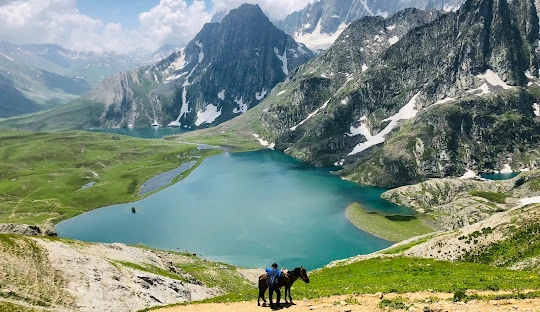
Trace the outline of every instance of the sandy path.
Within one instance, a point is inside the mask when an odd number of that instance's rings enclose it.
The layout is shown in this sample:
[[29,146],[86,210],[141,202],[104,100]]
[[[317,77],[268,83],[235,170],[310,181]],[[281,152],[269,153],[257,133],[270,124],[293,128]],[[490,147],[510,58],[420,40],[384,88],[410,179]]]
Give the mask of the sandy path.
[[[477,312],[481,311],[500,312],[515,311],[540,312],[540,299],[514,300],[484,301],[471,301],[467,303],[459,302],[455,303],[445,300],[440,300],[434,303],[425,303],[431,297],[436,297],[442,299],[447,299],[452,298],[453,294],[424,292],[401,295],[408,298],[409,302],[413,302],[407,311],[412,312],[430,311],[445,312]],[[326,298],[309,300],[297,300],[294,305],[283,305],[279,310],[290,312],[318,311],[347,312],[363,312],[386,311],[388,310],[377,306],[381,302],[380,295],[359,295],[357,296],[335,296]],[[182,312],[186,311],[195,312],[228,312],[232,311],[239,312],[259,312],[272,311],[269,307],[265,306],[258,307],[255,301],[248,302],[213,304],[197,304],[154,310],[161,312]],[[385,298],[392,298],[398,295],[389,296]],[[356,304],[347,304],[354,301]],[[395,311],[406,311],[403,309]],[[428,310],[424,310],[427,306]]]

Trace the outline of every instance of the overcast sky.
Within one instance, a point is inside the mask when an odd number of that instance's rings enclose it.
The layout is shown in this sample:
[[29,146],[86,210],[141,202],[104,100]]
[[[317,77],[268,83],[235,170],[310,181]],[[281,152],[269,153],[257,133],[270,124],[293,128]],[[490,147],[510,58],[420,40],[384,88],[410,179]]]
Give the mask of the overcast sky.
[[182,46],[189,42],[216,11],[233,9],[244,3],[258,3],[271,20],[279,20],[294,11],[300,10],[313,0],[160,0],[0,0],[0,40],[15,43],[54,43],[73,50],[88,51],[96,51],[111,50],[121,52],[127,52],[139,49],[154,50],[167,43]]

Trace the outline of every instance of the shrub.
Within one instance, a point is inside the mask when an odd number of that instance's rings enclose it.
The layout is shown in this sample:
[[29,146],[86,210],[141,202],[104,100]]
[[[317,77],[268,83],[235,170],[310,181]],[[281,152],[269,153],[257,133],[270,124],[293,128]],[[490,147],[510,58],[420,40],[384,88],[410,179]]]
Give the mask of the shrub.
[[458,302],[463,301],[467,298],[466,291],[465,289],[458,289],[454,291],[453,300],[453,302]]

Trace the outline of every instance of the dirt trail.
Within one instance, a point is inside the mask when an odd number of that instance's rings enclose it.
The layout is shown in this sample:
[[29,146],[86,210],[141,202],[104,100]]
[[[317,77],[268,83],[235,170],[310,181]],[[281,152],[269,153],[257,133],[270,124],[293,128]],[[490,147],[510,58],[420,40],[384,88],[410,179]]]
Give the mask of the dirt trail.
[[[477,312],[481,311],[498,312],[518,311],[529,312],[540,312],[540,299],[513,300],[485,301],[471,301],[467,303],[459,302],[454,303],[445,299],[451,299],[454,294],[423,292],[421,293],[411,293],[400,295],[388,295],[384,297],[389,299],[401,296],[408,299],[408,310],[402,309],[395,309],[392,311],[400,311],[419,312],[423,311],[444,312]],[[317,311],[340,312],[364,312],[387,311],[391,309],[385,308],[379,308],[378,306],[381,301],[381,295],[348,295],[346,296],[334,296],[326,298],[309,300],[296,300],[294,305],[283,304],[278,311],[291,312]],[[197,304],[160,309],[154,311],[165,312],[182,312],[186,311],[195,312],[259,312],[273,311],[267,306],[258,307],[255,301],[248,302],[213,304]],[[430,299],[435,297],[441,299],[438,302],[430,303]]]

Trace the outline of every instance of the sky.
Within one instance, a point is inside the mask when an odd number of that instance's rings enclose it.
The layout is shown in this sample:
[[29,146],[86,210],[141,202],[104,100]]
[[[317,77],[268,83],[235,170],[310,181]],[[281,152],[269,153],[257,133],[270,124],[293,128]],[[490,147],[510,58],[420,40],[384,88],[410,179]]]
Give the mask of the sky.
[[18,44],[35,43],[54,43],[69,49],[79,51],[113,51],[124,53],[144,50],[153,52],[165,44],[173,44],[181,47],[187,44],[200,30],[205,23],[210,21],[214,13],[238,7],[243,3],[257,3],[272,20],[281,20],[289,14],[302,9],[312,0],[0,0],[0,40]]

